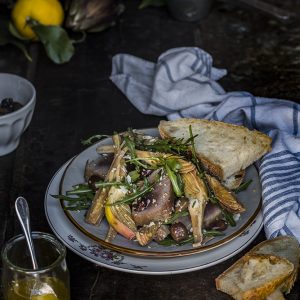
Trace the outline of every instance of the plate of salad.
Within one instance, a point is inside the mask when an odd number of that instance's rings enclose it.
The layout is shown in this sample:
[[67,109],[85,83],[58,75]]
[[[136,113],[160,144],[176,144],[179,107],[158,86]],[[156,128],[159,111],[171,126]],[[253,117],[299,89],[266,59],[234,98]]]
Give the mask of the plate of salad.
[[203,269],[220,263],[232,257],[247,247],[252,242],[262,229],[262,212],[260,211],[250,226],[242,233],[238,237],[223,245],[210,250],[192,255],[185,256],[163,257],[156,259],[150,256],[139,256],[129,255],[112,250],[103,246],[98,242],[88,236],[74,225],[66,215],[64,210],[60,202],[52,196],[59,193],[62,177],[70,161],[68,161],[56,172],[51,180],[45,193],[45,214],[49,224],[54,233],[61,242],[73,252],[84,259],[100,266],[124,272],[139,274],[156,275],[179,274]]
[[[202,165],[195,152],[193,130],[188,140],[178,139],[161,140],[157,128],[139,130],[131,130],[102,139],[87,148],[68,163],[60,179],[59,193],[51,196],[59,201],[66,217],[82,234],[106,248],[128,255],[156,258],[181,257],[212,250],[227,244],[245,232],[259,214],[261,206],[261,187],[257,170],[253,165],[247,168],[244,181],[237,190],[228,190],[214,177],[209,174]],[[93,143],[95,138],[86,140],[85,144]]]

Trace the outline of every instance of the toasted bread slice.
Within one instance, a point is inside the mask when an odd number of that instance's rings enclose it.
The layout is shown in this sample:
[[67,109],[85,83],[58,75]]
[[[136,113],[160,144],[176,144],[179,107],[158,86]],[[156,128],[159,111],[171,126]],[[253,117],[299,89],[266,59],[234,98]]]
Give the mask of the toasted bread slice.
[[221,181],[225,180],[232,175],[244,169],[260,158],[266,153],[271,150],[271,138],[264,134],[258,131],[252,131],[243,126],[239,126],[222,122],[199,119],[180,119],[173,121],[161,121],[158,127],[161,137],[165,139],[173,137],[173,138],[186,140],[190,137],[189,128],[191,124],[193,135],[197,135],[194,140],[196,153],[208,171],[213,175],[218,177]]
[[277,290],[292,273],[294,269],[293,264],[287,260],[278,256],[258,254],[250,254],[240,258],[237,262],[218,277],[216,279],[216,286],[218,290],[228,294],[237,300],[262,300]]
[[251,249],[249,253],[261,254],[265,254],[275,255],[286,259],[291,262],[294,266],[294,270],[290,277],[286,280],[284,284],[281,288],[281,291],[285,293],[289,293],[293,285],[296,280],[298,272],[300,255],[300,250],[298,241],[294,237],[288,236],[281,236],[274,239],[265,241],[259,244],[252,249]]

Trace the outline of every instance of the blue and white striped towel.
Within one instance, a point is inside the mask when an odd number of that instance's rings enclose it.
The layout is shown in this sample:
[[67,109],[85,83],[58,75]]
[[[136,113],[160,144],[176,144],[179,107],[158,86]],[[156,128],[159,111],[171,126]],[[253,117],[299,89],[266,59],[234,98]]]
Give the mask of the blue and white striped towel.
[[300,243],[300,139],[299,135],[300,119],[300,105],[286,100],[255,97],[246,92],[234,92],[226,93],[216,81],[226,74],[226,70],[213,68],[210,54],[198,48],[176,48],[163,53],[155,64],[127,54],[120,54],[113,57],[111,79],[136,107],[143,113],[164,116],[171,120],[183,117],[203,118],[223,121],[246,126],[251,129],[257,129],[271,136],[273,140],[272,152],[263,157],[259,165],[259,170],[262,186],[264,224],[265,232],[268,238],[272,238],[278,235],[294,235]]

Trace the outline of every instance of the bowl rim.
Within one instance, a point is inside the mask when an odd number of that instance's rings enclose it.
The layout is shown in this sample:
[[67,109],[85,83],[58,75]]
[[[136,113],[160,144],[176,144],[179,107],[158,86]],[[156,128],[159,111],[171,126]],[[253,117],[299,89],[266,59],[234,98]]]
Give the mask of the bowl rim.
[[19,75],[11,73],[4,73],[0,72],[0,79],[1,81],[1,76],[5,76],[14,78],[20,80],[24,81],[31,89],[32,91],[32,95],[29,101],[24,105],[20,108],[15,111],[8,113],[4,115],[0,116],[0,120],[8,119],[15,116],[15,115],[22,114],[25,110],[26,112],[27,108],[34,104],[36,100],[36,91],[34,85],[27,79]]

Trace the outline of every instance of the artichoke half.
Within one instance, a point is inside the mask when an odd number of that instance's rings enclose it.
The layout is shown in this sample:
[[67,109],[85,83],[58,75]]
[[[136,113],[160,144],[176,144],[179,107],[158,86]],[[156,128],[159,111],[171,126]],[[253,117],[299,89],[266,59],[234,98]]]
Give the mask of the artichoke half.
[[74,31],[82,31],[97,32],[102,31],[107,28],[115,25],[115,21],[118,16],[124,11],[124,6],[117,0],[70,0],[66,2],[67,17],[66,17],[65,26],[70,29]]

